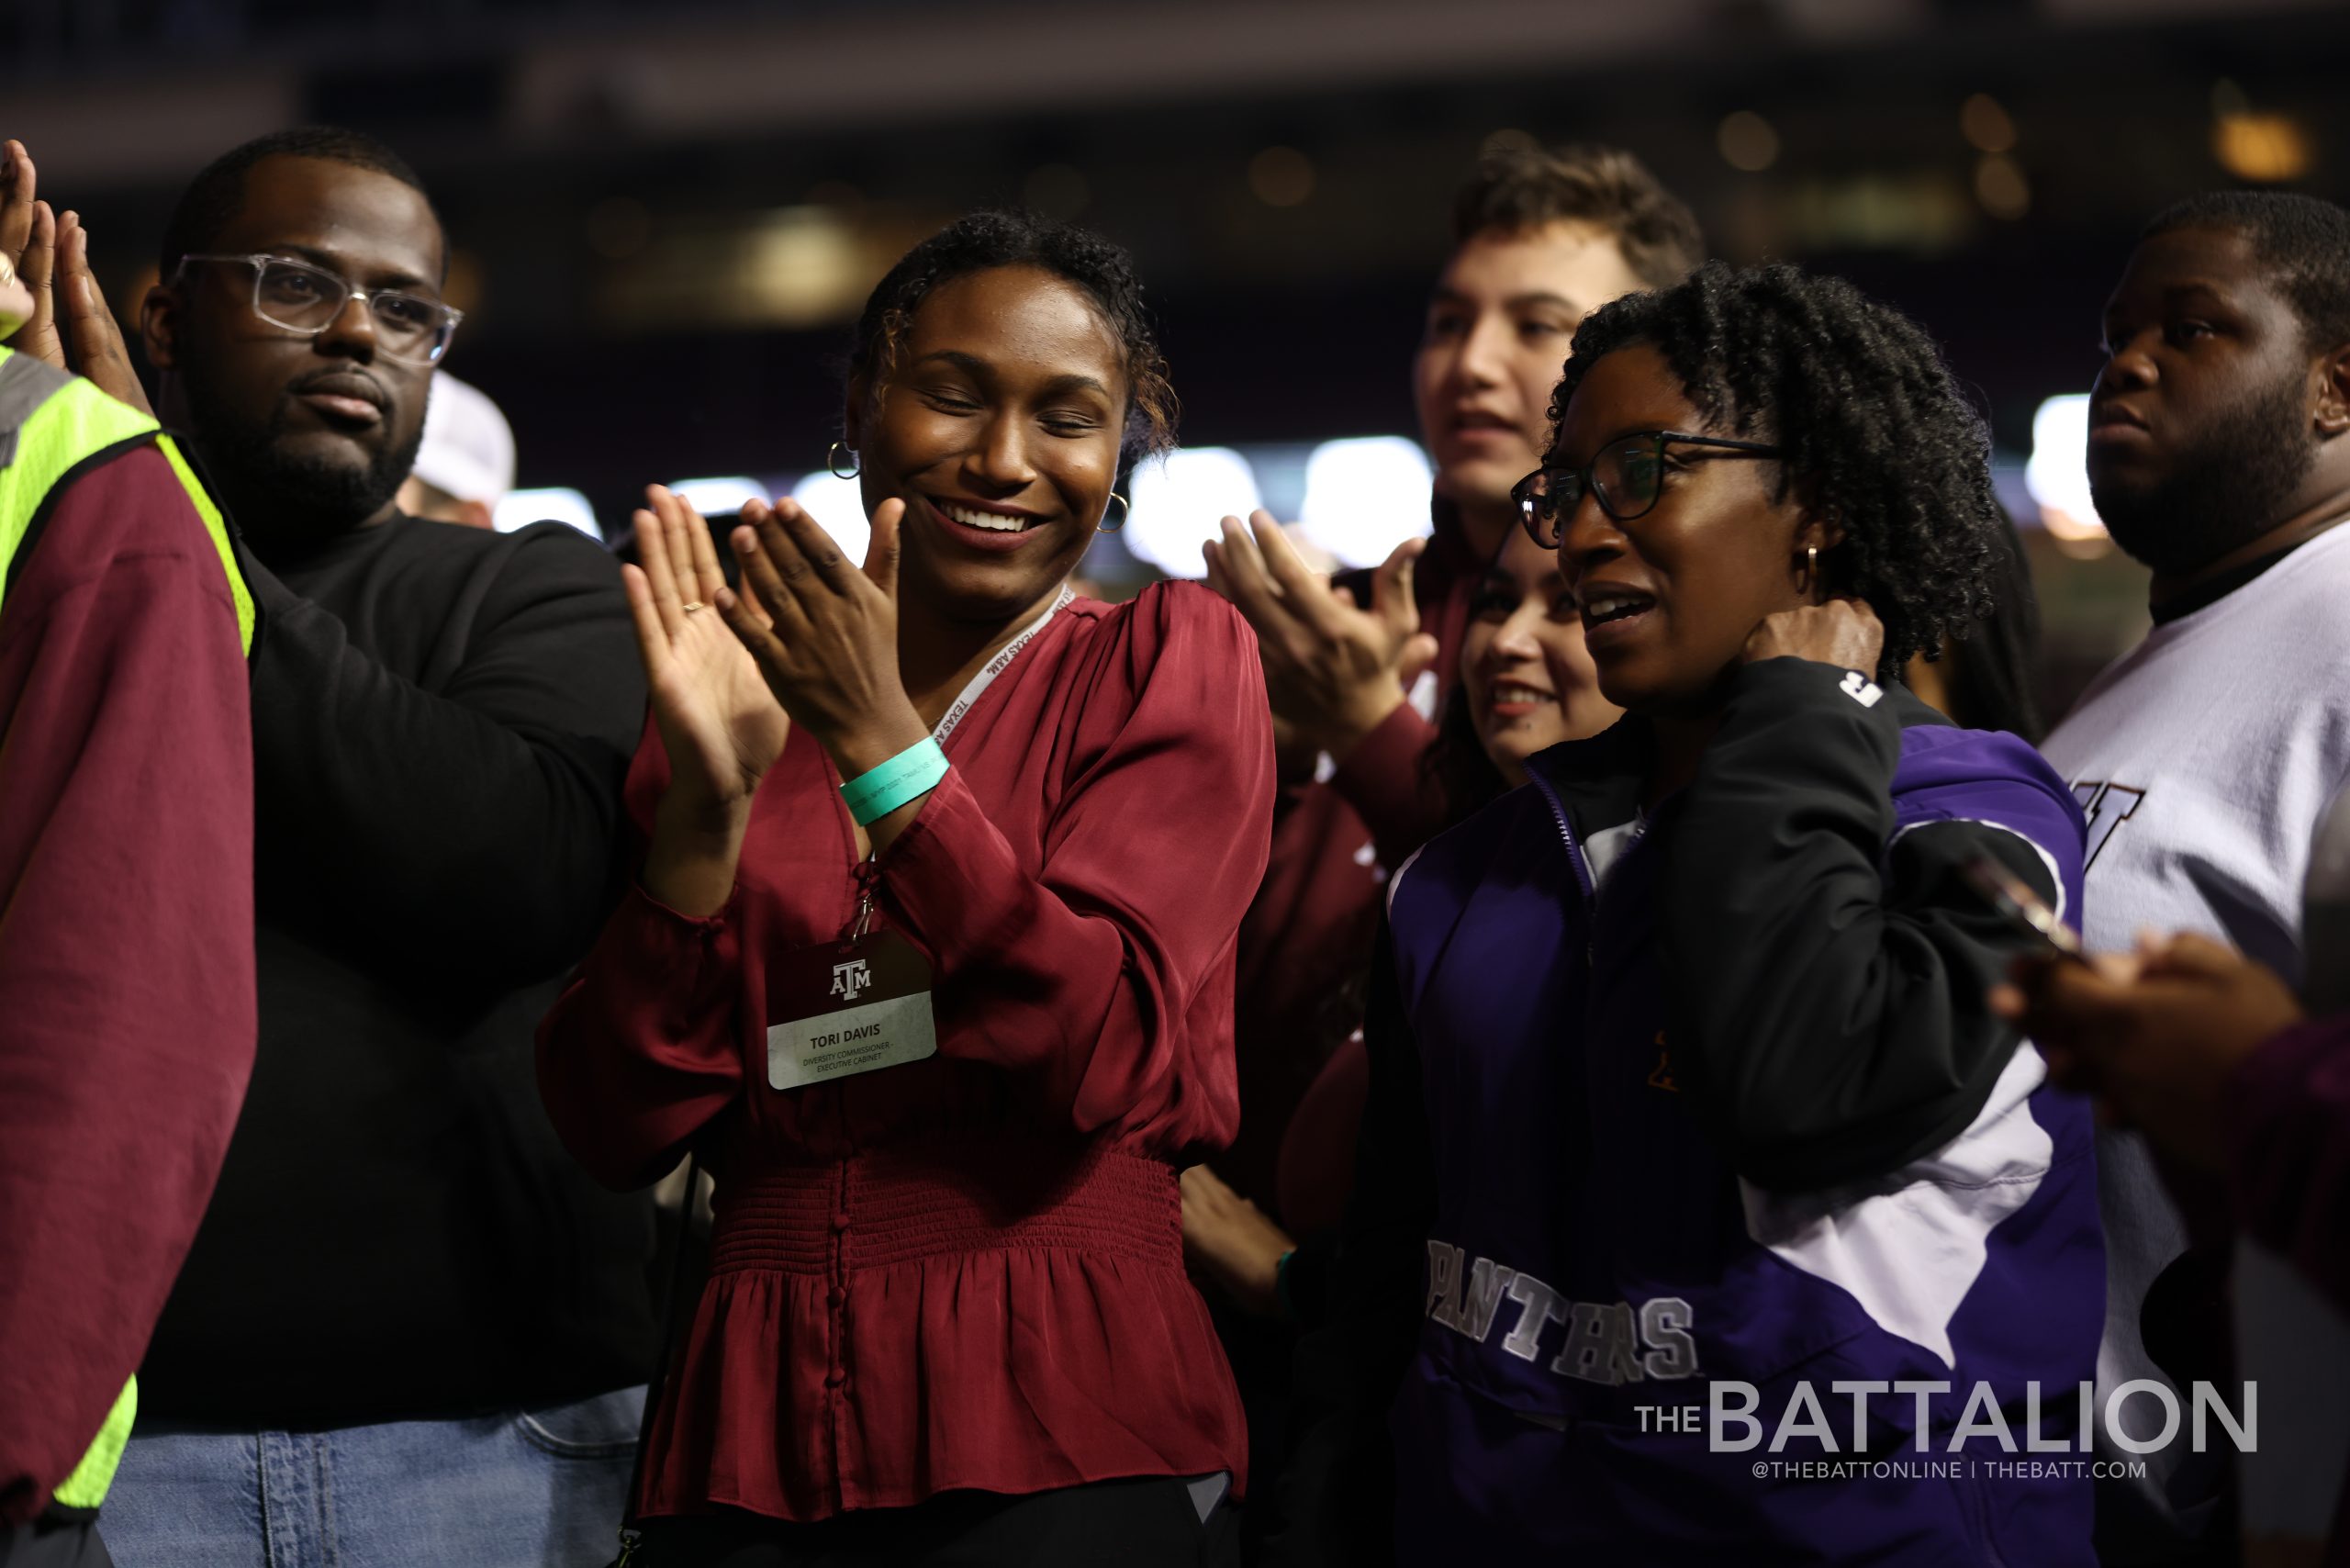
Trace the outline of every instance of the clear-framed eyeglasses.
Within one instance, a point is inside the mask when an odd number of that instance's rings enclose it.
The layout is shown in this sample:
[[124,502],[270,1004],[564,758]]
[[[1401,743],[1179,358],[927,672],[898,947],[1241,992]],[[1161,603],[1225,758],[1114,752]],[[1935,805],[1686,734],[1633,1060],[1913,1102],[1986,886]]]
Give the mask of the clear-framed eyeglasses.
[[313,337],[333,323],[352,299],[361,301],[369,310],[379,353],[405,364],[436,364],[447,348],[464,313],[432,297],[398,290],[358,290],[332,271],[309,263],[268,253],[185,255],[180,269],[195,262],[250,267],[253,278],[252,309],[263,320],[285,330]]

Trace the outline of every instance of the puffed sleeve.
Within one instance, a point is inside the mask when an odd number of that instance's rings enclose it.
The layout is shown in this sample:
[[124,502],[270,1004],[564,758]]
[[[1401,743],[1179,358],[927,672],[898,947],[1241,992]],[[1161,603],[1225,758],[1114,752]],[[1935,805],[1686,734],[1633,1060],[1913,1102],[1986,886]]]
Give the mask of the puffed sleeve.
[[1274,778],[1270,720],[1250,632],[1226,603],[1195,584],[1162,584],[1125,608],[1069,712],[1074,736],[1058,799],[1050,803],[1042,868],[1032,874],[954,770],[879,860],[879,898],[890,918],[927,951],[934,967],[939,1016],[957,1021],[941,1034],[940,1052],[1036,1076],[1048,1104],[1081,1132],[1159,1125],[1189,1143],[1222,1146],[1238,1126],[1230,1029],[1237,930],[1268,862]]
[[[597,1179],[621,1191],[647,1185],[675,1167],[693,1136],[744,1092],[744,1073],[736,1036],[735,977],[739,962],[738,893],[714,916],[699,919],[677,913],[632,885],[538,1030],[537,1060],[542,1099],[568,1151]],[[666,764],[657,732],[648,723],[628,782],[628,801],[639,828],[638,855],[651,804],[666,779]]]

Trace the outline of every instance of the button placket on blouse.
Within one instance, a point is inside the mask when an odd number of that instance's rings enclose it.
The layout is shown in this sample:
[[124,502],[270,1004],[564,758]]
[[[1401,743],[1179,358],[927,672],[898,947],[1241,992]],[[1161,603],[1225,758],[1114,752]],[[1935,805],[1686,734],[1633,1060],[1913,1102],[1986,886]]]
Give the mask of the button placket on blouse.
[[[848,1425],[848,1182],[856,1157],[856,1139],[848,1129],[848,1106],[845,1098],[835,1098],[834,1110],[841,1122],[841,1159],[832,1170],[832,1260],[825,1294],[825,1320],[830,1327],[825,1347],[825,1400],[832,1430],[832,1485],[838,1506],[856,1506],[856,1483],[848,1474],[848,1455],[855,1454]],[[856,936],[870,929],[882,871],[870,857],[851,862],[851,915],[847,929]]]
[[[828,1366],[824,1382],[834,1455],[833,1482],[838,1507],[856,1506],[856,1484],[847,1473],[847,1457],[854,1453],[847,1409],[845,1338],[846,1331],[847,1261],[850,1223],[849,1187],[856,1149],[850,1139],[845,1102],[835,1100],[845,1147],[834,1167],[827,1294],[828,1325]],[[856,868],[860,913],[868,909],[872,892],[869,861]]]

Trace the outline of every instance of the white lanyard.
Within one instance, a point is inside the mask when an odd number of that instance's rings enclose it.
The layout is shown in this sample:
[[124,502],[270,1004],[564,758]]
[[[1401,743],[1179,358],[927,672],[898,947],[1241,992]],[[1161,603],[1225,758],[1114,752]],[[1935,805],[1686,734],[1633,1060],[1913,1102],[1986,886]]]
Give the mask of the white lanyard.
[[934,741],[943,745],[991,683],[1011,665],[1018,654],[1044,627],[1053,615],[1075,598],[1074,590],[1065,584],[1052,605],[1022,631],[973,677],[932,732]]
[[[932,732],[933,742],[943,745],[988,688],[1013,662],[1024,646],[1039,633],[1057,611],[1077,597],[1065,582],[1052,605],[1030,623],[974,676]],[[850,939],[862,938],[869,929],[874,899],[869,883],[862,892]],[[867,851],[867,864],[878,858],[875,852]]]

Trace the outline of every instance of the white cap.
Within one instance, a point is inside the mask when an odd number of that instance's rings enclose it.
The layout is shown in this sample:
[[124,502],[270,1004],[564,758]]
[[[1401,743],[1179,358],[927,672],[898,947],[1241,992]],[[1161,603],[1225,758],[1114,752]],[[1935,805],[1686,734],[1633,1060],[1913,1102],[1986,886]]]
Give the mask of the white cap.
[[443,371],[434,374],[422,438],[413,467],[414,476],[459,500],[479,501],[493,507],[511,490],[515,476],[515,442],[509,423],[492,399],[480,390]]

